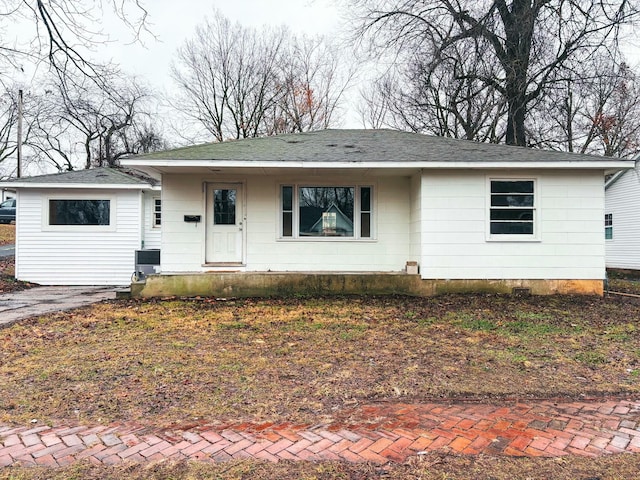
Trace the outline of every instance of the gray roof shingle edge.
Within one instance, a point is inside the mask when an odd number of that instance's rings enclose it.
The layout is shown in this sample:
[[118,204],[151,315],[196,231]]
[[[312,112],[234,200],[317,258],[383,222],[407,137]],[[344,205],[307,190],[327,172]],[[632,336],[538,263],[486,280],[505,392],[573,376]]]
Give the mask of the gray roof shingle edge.
[[391,130],[365,130],[332,129],[320,131],[236,140],[219,143],[209,143],[131,157],[127,159],[136,161],[153,160],[212,160],[245,161],[350,162],[354,163],[377,162],[468,162],[586,162],[608,160],[604,157],[485,143]]
[[138,185],[142,188],[156,185],[158,182],[154,179],[134,170],[128,169],[120,169],[104,167],[85,170],[80,170],[20,178],[8,180],[3,182],[9,187],[11,183],[38,184],[49,184],[54,185],[58,184],[99,185]]

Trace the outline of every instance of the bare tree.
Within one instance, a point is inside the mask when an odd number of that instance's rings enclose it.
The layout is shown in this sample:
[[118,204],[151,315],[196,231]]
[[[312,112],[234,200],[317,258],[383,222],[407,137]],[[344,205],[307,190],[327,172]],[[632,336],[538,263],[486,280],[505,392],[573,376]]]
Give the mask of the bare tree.
[[249,137],[258,135],[265,110],[271,108],[277,94],[275,71],[277,54],[285,35],[283,31],[265,31],[261,33],[232,23],[219,13],[196,29],[195,37],[185,43],[178,53],[178,60],[171,71],[181,93],[173,105],[202,126],[218,141]]
[[487,69],[488,62],[484,61],[479,65],[474,54],[460,49],[461,45],[450,50],[447,58],[435,64],[425,64],[420,57],[410,58],[399,72],[389,72],[375,82],[369,91],[363,92],[364,104],[361,108],[362,113],[368,118],[381,125],[399,129],[470,140],[496,142],[500,141],[504,135],[506,105],[502,97],[492,85],[487,85],[476,78],[480,68]]
[[266,116],[267,123],[265,133],[269,135],[284,133],[301,132],[328,128],[337,117],[337,112],[346,89],[355,75],[355,69],[341,57],[339,50],[322,37],[308,37],[304,36],[300,38],[290,35],[280,53],[277,72],[277,87],[279,94],[276,98],[274,108],[269,110]]
[[460,45],[481,46],[475,55],[478,63],[492,55],[501,68],[497,75],[488,75],[482,69],[469,75],[500,93],[507,104],[506,144],[527,145],[526,122],[529,105],[536,101],[546,90],[559,81],[558,74],[569,61],[586,61],[599,49],[615,50],[621,26],[632,23],[639,15],[638,1],[629,0],[412,0],[349,0],[362,19],[356,32],[359,37],[369,39],[371,47],[377,51],[409,52],[422,58],[424,63],[434,65],[446,60],[450,51]]
[[339,103],[352,74],[343,74],[339,67],[339,55],[319,38],[296,38],[285,29],[264,29],[260,31],[232,23],[219,13],[197,28],[195,36],[180,49],[171,73],[180,91],[172,105],[203,128],[217,141],[323,128],[328,127],[335,118]]
[[134,40],[139,40],[143,33],[147,33],[147,13],[142,0],[0,0],[0,28],[18,27],[19,35],[17,40],[10,41],[11,36],[4,36],[0,44],[0,63],[3,67],[0,76],[0,81],[5,82],[12,68],[17,69],[26,62],[48,64],[52,70],[63,76],[70,71],[73,75],[87,76],[97,81],[101,80],[95,64],[90,58],[90,51],[92,47],[109,40],[109,36],[101,28],[102,19],[107,13],[116,15],[119,19],[131,32]]
[[530,136],[538,145],[563,150],[619,157],[632,157],[640,152],[640,86],[638,86],[638,75],[624,62],[618,64],[607,57],[602,57],[587,71],[582,70],[577,75],[574,69],[567,73],[566,80],[556,88],[548,91],[542,103],[534,108]]
[[75,160],[82,157],[84,169],[96,166],[116,166],[123,155],[141,153],[164,147],[166,143],[162,139],[148,110],[151,94],[134,79],[128,78],[116,70],[103,70],[100,74],[108,88],[102,87],[86,78],[67,83],[58,78],[50,86],[40,100],[42,106],[37,119],[38,131],[30,145],[43,158],[60,170],[71,170],[75,168]]

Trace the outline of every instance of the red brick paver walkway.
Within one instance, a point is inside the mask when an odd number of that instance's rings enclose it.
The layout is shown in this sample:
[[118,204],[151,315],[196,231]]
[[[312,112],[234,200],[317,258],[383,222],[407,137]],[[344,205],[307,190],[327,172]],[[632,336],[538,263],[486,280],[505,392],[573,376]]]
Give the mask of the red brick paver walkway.
[[571,455],[594,456],[623,452],[640,452],[640,400],[612,400],[593,402],[556,403],[547,401],[528,404],[520,403],[504,406],[477,404],[385,404],[362,407],[356,414],[363,421],[345,424],[309,425],[247,423],[223,425],[203,424],[167,430],[132,424],[114,424],[107,426],[12,427],[0,425],[0,467],[14,464],[64,466],[83,458],[97,464],[152,461],[170,458],[218,462],[239,458],[253,458],[272,461],[283,459],[298,460],[340,460],[354,462],[370,461],[375,463],[402,462],[411,456],[437,451],[464,454],[479,454],[525,456],[556,456]]

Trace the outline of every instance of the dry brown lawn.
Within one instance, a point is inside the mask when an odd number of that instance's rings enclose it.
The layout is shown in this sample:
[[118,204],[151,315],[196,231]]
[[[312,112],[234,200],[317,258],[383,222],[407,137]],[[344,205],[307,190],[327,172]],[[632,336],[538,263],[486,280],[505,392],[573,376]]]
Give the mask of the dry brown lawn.
[[619,278],[614,277],[609,279],[608,284],[608,290],[615,292],[620,292],[632,294],[636,295],[640,295],[640,280],[637,279]]
[[168,425],[197,419],[313,422],[331,421],[368,402],[390,400],[407,402],[443,398],[470,398],[498,401],[508,398],[569,397],[640,392],[640,303],[632,299],[576,297],[534,297],[518,299],[506,296],[459,295],[424,299],[405,297],[364,297],[218,301],[207,299],[115,302],[19,323],[0,331],[0,422],[56,422],[66,419],[90,423],[117,420],[134,420],[155,425]]
[[[363,404],[378,401],[424,401],[428,399],[471,397],[496,402],[509,398],[597,395],[640,391],[640,302],[627,298],[551,297],[514,298],[505,296],[463,295],[424,299],[401,297],[296,298],[273,300],[216,301],[211,299],[177,300],[119,301],[22,322],[0,331],[0,422],[25,424],[36,418],[39,423],[133,420],[158,426],[191,422],[196,419],[320,422],[347,418]],[[275,464],[247,461],[219,464],[161,462],[146,465],[96,466],[84,463],[58,469],[0,468],[0,479],[22,480],[105,479],[275,479],[283,480],[364,479],[485,480],[530,479],[634,479],[640,469],[640,455],[616,455],[593,459],[566,457],[555,459],[473,456],[467,457],[433,454],[399,465],[378,466],[368,464],[285,462]]]
[[[33,284],[25,282],[16,281],[15,276],[15,267],[14,256],[8,257],[0,257],[0,294],[7,293],[32,287],[36,284]],[[15,227],[12,225],[8,225],[10,226],[0,224],[0,228],[5,227]],[[3,232],[0,230],[0,236]]]
[[15,225],[0,224],[0,245],[11,244],[15,244]]

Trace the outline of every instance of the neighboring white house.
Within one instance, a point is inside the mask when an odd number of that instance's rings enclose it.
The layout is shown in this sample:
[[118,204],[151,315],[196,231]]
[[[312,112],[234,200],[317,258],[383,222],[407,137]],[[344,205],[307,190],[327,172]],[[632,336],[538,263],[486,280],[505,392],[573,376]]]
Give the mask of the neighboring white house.
[[161,220],[159,187],[152,178],[109,168],[99,168],[23,178],[0,184],[15,190],[17,199],[15,273],[17,279],[45,285],[128,285],[135,269],[134,251],[144,248],[149,249],[160,248],[160,224]]
[[606,268],[640,270],[640,170],[637,164],[634,169],[623,171],[611,177],[605,185],[606,195],[604,218],[604,232],[606,248]]
[[450,139],[386,130],[330,130],[208,144],[127,158],[121,163],[162,177],[163,199],[161,277],[181,275],[191,280],[196,273],[230,272],[401,273],[409,262],[418,262],[421,282],[443,285],[449,282],[480,287],[490,281],[540,292],[574,292],[601,293],[605,270],[605,242],[602,229],[605,202],[603,183],[605,175],[634,166],[632,161]]
[[15,192],[13,191],[2,188],[1,190],[0,188],[0,202],[10,199],[15,198]]

